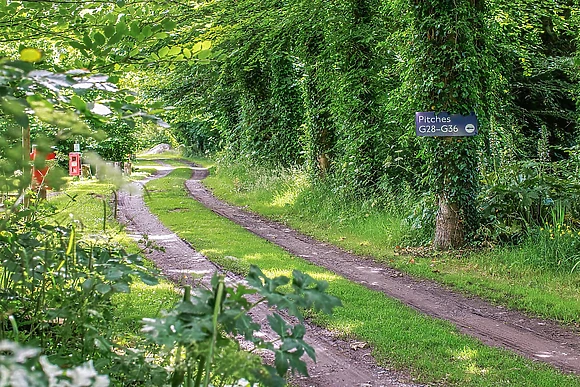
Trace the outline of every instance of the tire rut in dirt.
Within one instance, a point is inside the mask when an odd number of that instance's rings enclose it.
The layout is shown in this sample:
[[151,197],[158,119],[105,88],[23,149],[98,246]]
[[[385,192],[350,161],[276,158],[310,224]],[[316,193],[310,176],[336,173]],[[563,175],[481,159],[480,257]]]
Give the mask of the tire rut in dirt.
[[214,212],[235,222],[253,233],[278,245],[293,254],[371,289],[379,291],[427,315],[451,322],[462,332],[479,339],[487,345],[508,349],[531,359],[547,363],[563,371],[580,374],[580,333],[572,328],[563,327],[552,321],[528,317],[521,313],[496,306],[475,297],[467,297],[452,291],[432,281],[414,279],[396,270],[375,262],[371,259],[350,254],[334,246],[313,239],[282,225],[219,200],[199,182],[208,174],[194,169],[192,178],[186,182],[186,187],[192,197]]

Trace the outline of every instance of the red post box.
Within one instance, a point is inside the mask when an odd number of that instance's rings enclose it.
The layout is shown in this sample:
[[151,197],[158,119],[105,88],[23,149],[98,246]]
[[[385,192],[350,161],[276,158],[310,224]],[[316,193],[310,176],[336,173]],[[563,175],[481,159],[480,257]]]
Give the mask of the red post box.
[[81,174],[81,154],[78,152],[70,152],[69,155],[69,175],[72,176],[80,176]]

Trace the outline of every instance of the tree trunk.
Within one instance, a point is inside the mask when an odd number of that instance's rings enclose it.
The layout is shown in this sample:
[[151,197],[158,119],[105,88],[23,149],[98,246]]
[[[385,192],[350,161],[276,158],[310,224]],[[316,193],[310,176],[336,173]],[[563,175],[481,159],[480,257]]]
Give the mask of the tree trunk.
[[439,250],[445,250],[457,248],[462,246],[464,242],[464,233],[463,220],[461,219],[459,205],[455,203],[450,203],[444,195],[439,195],[439,207],[436,219],[436,226],[434,242],[434,247]]
[[[27,127],[22,127],[22,162],[23,176],[24,180],[28,182],[28,184],[32,184],[32,169],[30,165],[31,142],[30,135],[30,126],[25,126]],[[30,197],[28,193],[24,193],[23,200],[23,204],[24,208],[29,208],[30,204]]]

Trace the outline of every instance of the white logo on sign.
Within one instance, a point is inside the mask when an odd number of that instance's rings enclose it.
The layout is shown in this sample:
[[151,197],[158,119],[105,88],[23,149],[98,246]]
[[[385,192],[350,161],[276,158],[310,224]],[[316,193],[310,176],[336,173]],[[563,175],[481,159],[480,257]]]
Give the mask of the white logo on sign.
[[465,127],[465,131],[470,134],[474,132],[475,130],[475,126],[472,124],[467,124]]

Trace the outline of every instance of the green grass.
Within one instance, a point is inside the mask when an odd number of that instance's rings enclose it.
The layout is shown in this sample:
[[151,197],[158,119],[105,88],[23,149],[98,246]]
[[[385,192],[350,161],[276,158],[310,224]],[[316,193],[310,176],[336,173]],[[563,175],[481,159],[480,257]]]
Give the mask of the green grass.
[[521,263],[527,254],[534,254],[532,248],[524,246],[517,248],[502,248],[488,253],[473,253],[461,258],[456,258],[443,256],[434,259],[416,258],[413,265],[408,263],[409,259],[398,257],[392,261],[391,265],[418,277],[433,279],[471,294],[475,294],[496,303],[534,315],[556,320],[573,325],[579,326],[580,306],[580,275],[546,270]]
[[77,221],[80,225],[82,230],[86,233],[92,234],[102,232],[104,227],[105,230],[116,230],[120,227],[113,217],[113,212],[109,205],[110,200],[114,189],[112,184],[101,182],[92,179],[88,180],[79,180],[69,183],[65,189],[58,195],[51,198],[49,202],[58,208],[58,213],[54,220],[61,224],[68,224],[73,219]]
[[[333,316],[314,316],[316,321],[347,336],[367,341],[374,347],[374,354],[379,362],[401,369],[408,369],[419,381],[464,386],[496,386],[501,385],[536,386],[580,386],[580,378],[562,374],[547,366],[529,361],[506,351],[487,347],[475,340],[459,333],[451,324],[426,317],[400,303],[311,264],[252,234],[234,223],[215,214],[187,196],[183,182],[192,174],[188,168],[178,168],[167,177],[147,183],[152,195],[146,200],[151,209],[170,228],[215,262],[230,270],[245,274],[250,264],[256,264],[268,275],[289,275],[294,268],[329,282],[329,292],[342,300],[344,307],[338,309]],[[176,208],[185,209],[190,211],[171,212]]]
[[138,159],[137,161],[142,160],[147,160],[152,161],[150,160],[171,159],[179,159],[183,158],[181,152],[174,150],[170,151],[167,151],[160,154],[141,154],[137,155]]
[[320,240],[326,241],[358,254],[368,256],[415,276],[432,279],[450,286],[458,290],[538,316],[577,325],[580,314],[580,275],[573,273],[543,269],[529,264],[530,258],[537,254],[533,242],[517,248],[499,248],[491,252],[467,253],[460,257],[441,255],[435,257],[410,259],[410,257],[394,254],[395,248],[410,230],[404,219],[406,210],[404,203],[387,203],[387,210],[378,210],[372,201],[359,203],[347,202],[330,192],[328,187],[311,185],[303,172],[299,170],[271,171],[264,169],[250,169],[244,166],[228,165],[217,170],[203,182],[220,198],[239,206],[247,206],[250,210],[282,222]]
[[[135,241],[124,232],[124,228],[114,219],[112,210],[109,205],[112,195],[113,185],[95,180],[82,180],[70,183],[60,195],[51,198],[50,202],[61,210],[55,220],[61,224],[69,224],[73,219],[80,223],[82,232],[85,238],[103,238],[120,245],[132,254],[140,251]],[[144,318],[154,318],[159,316],[161,310],[169,310],[181,297],[170,282],[162,280],[156,286],[148,286],[136,279],[132,285],[130,293],[117,293],[112,297],[113,308],[112,313],[115,317],[110,326],[120,344],[129,346],[140,339],[142,325],[140,321]],[[103,234],[103,222],[104,218],[106,226]],[[103,200],[106,204],[106,213],[103,207]],[[147,261],[148,267],[154,265]]]

